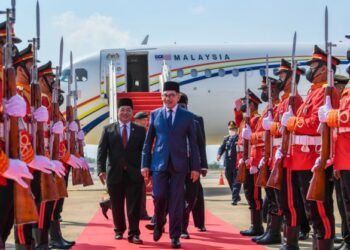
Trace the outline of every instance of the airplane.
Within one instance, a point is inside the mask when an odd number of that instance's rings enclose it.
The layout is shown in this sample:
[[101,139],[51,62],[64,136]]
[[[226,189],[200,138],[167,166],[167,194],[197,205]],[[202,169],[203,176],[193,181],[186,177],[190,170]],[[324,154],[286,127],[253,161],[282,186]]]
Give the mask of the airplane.
[[[146,95],[150,92],[159,92],[161,85],[159,77],[162,73],[162,67],[165,62],[171,70],[172,80],[179,82],[181,91],[187,94],[189,98],[189,110],[198,115],[204,116],[207,145],[219,144],[227,133],[227,122],[234,119],[234,101],[244,96],[244,76],[242,72],[247,71],[248,79],[248,87],[260,97],[260,94],[257,89],[265,72],[265,65],[266,55],[269,55],[269,75],[276,78],[273,74],[278,67],[282,58],[291,60],[292,45],[288,44],[244,44],[240,45],[208,46],[181,46],[177,45],[165,46],[151,46],[145,45],[135,48],[104,49],[93,55],[74,61],[75,74],[78,81],[78,117],[81,121],[82,127],[86,135],[86,144],[98,144],[103,126],[109,123],[109,66],[111,59],[114,63],[116,88],[118,93],[142,92]],[[340,59],[341,63],[337,68],[337,74],[347,75],[345,69],[347,65],[346,52],[348,46],[339,42],[331,53]],[[310,59],[313,49],[313,44],[297,44],[296,59],[299,66],[305,66],[305,62]],[[298,87],[299,94],[305,95],[310,85],[303,76]],[[63,70],[63,77],[69,74],[69,66]],[[66,91],[68,86],[63,83],[62,88]],[[260,112],[266,105],[260,105]]]

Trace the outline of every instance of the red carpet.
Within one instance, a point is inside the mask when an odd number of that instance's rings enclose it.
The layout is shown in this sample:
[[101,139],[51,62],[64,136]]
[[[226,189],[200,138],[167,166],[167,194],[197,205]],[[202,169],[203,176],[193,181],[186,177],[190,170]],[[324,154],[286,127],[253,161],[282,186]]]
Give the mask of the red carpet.
[[[162,250],[167,249],[171,249],[168,229],[166,226],[166,230],[159,242],[153,242],[153,233],[145,228],[146,221],[141,221],[140,225],[141,233],[141,238],[145,243],[142,245],[129,244],[125,236],[128,236],[125,232],[123,240],[115,240],[112,222],[111,218],[107,220],[103,217],[101,212],[99,209],[76,241],[76,246],[72,249],[77,250],[97,249],[95,250],[104,249],[108,250],[111,249],[127,250],[146,249],[158,249]],[[247,237],[243,237],[239,234],[239,230],[218,218],[208,211],[206,211],[206,224],[207,232],[198,232],[191,223],[189,230],[191,239],[187,240],[181,239],[182,247],[181,249],[192,250],[234,250],[238,249],[251,250],[265,250],[267,249],[254,243]],[[148,204],[148,211],[153,211],[151,208],[151,204]],[[109,211],[109,218],[112,215]],[[147,203],[151,203],[150,199]]]

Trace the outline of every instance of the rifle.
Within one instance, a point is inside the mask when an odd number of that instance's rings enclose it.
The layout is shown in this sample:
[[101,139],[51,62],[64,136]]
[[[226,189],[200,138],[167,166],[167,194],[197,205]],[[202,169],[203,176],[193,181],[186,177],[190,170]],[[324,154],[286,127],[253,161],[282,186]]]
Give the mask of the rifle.
[[[319,164],[315,167],[313,172],[313,176],[311,180],[307,195],[307,200],[318,201],[324,201],[325,197],[326,179],[325,170],[327,166],[327,161],[330,157],[331,153],[331,142],[332,140],[331,135],[332,135],[330,127],[325,123],[320,124],[320,128],[322,139],[322,143],[320,160]],[[328,96],[332,102],[332,94],[334,87],[334,81],[333,72],[331,64],[332,56],[332,42],[328,42],[328,9],[326,6],[325,13],[325,38],[327,58],[327,86],[325,91],[324,104]]]
[[[73,82],[73,56],[71,51],[70,54],[70,74],[68,80],[68,89],[66,107],[67,132],[67,136],[68,152],[73,155],[76,155],[76,151],[77,147],[76,142],[76,133],[72,131],[69,130],[69,124],[74,121],[73,108],[71,102],[71,98],[73,95],[71,89],[71,85]],[[83,184],[82,176],[82,172],[81,169],[72,168],[72,184],[75,185]]]
[[[36,19],[37,37],[31,40],[33,51],[33,65],[31,71],[31,107],[32,113],[38,108],[42,106],[41,93],[41,89],[38,80],[37,54],[37,52],[40,48],[40,21],[39,2],[37,2],[36,9]],[[58,199],[58,195],[56,186],[53,175],[40,172],[40,186],[42,201],[50,201]],[[32,135],[33,149],[36,155],[45,155],[44,143],[44,126],[43,122],[37,122],[33,116],[31,121],[32,125]]]
[[[6,15],[7,19],[6,24],[6,42],[3,48],[4,53],[3,54],[3,102],[17,94],[16,85],[16,74],[13,65],[13,44],[11,34],[11,28],[15,21],[15,1],[12,0],[12,8],[6,10]],[[28,187],[26,190],[14,181],[14,199],[15,221],[16,224],[21,224],[34,223],[38,221],[38,214],[30,186],[30,181],[26,180]],[[8,117],[4,111],[4,126],[5,150],[8,157],[14,159],[20,159],[20,140],[19,119],[15,117]]]
[[[291,136],[289,131],[283,126],[281,130],[282,130],[282,145],[281,147],[282,157],[276,160],[268,181],[267,186],[275,189],[280,190],[282,181],[283,171],[283,165],[284,157],[286,156],[290,157],[291,145]],[[291,90],[291,95],[289,96],[288,105],[293,111],[295,114],[295,110],[296,82],[296,77],[297,63],[295,59],[296,44],[297,35],[295,31],[293,39],[292,60],[291,64],[293,71],[292,75]]]
[[[74,115],[74,120],[78,125],[80,131],[80,121],[78,118],[77,109],[78,91],[77,80],[75,76],[74,81],[75,89],[73,93]],[[90,173],[89,169],[83,169],[82,172],[82,178],[83,186],[87,186],[92,185],[94,184]],[[81,157],[84,157],[84,141],[78,139],[78,152]]]
[[[243,184],[246,182],[246,162],[249,158],[250,142],[249,140],[243,139],[243,153],[242,162],[239,164],[238,171],[236,179],[237,182]],[[244,77],[246,101],[246,105],[247,109],[246,110],[244,119],[245,123],[245,127],[250,125],[250,117],[249,98],[249,91],[247,87],[247,73],[245,70]]]
[[[268,180],[268,173],[269,163],[271,158],[272,148],[271,150],[272,145],[271,140],[271,134],[270,130],[266,130],[264,133],[264,139],[265,137],[264,144],[264,160],[263,164],[260,168],[260,170],[256,181],[256,185],[260,187],[266,187]],[[268,67],[269,63],[268,58],[268,54],[266,57],[266,70],[265,68],[266,74],[265,72],[266,77],[266,81],[268,88],[268,108],[267,115],[271,114],[272,117],[272,108],[271,87],[271,83],[269,79]]]
[[[56,122],[60,121],[59,101],[60,89],[60,82],[61,72],[63,60],[63,38],[60,39],[60,45],[59,66],[56,66],[56,76],[55,81],[53,86],[52,109],[51,124],[51,128]],[[59,160],[60,156],[59,157],[60,145],[60,135],[51,133],[50,136],[50,152],[52,160]],[[58,193],[59,197],[62,198],[68,197],[68,193],[67,191],[65,179],[55,175],[55,180]]]

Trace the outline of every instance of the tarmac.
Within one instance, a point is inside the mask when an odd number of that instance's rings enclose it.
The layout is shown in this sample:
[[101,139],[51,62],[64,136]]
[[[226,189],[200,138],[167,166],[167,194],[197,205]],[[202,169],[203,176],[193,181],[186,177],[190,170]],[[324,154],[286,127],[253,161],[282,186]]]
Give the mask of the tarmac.
[[[63,234],[66,239],[71,240],[76,239],[81,233],[93,216],[99,209],[99,201],[108,198],[108,196],[104,188],[97,178],[97,176],[93,176],[95,183],[95,185],[89,187],[75,186],[69,185],[69,196],[65,201],[64,210],[62,216],[62,221],[61,225]],[[237,206],[231,206],[231,194],[225,178],[225,185],[219,185],[220,170],[209,170],[208,175],[204,178],[200,178],[204,189],[205,197],[205,207],[216,216],[220,218],[238,229],[247,229],[250,225],[250,215],[247,202],[244,197],[243,190],[241,190],[241,197],[242,199]],[[334,205],[336,224],[336,232],[339,237],[340,235],[340,218],[334,196]],[[298,242],[301,250],[311,249],[311,241],[312,231],[310,231],[310,240]],[[10,235],[6,249],[14,249],[14,241],[13,234]],[[278,244],[266,246],[267,249],[279,249],[280,245]],[[146,198],[151,200],[151,195]],[[111,219],[111,214],[109,211],[110,221]],[[152,211],[147,212],[152,215]]]

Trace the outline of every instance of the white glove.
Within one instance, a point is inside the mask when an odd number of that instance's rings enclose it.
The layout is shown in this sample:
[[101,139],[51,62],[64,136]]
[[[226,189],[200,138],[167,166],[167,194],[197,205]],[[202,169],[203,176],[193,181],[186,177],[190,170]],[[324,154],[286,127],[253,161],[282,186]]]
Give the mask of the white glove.
[[326,101],[324,105],[319,108],[318,115],[319,121],[322,123],[326,122],[327,118],[327,116],[329,112],[332,108],[330,96],[326,96]]
[[283,154],[280,148],[278,148],[275,153],[275,161],[276,161],[282,158],[283,156]]
[[312,167],[311,171],[314,172],[316,168],[320,165],[320,161],[321,159],[322,158],[318,157],[315,162],[313,167]]
[[242,130],[242,135],[243,139],[248,140],[250,140],[252,135],[252,133],[251,129],[249,125],[245,125],[247,126]]
[[81,130],[80,130],[77,135],[78,140],[84,141],[84,136],[85,138],[84,132]]
[[28,185],[24,181],[22,178],[33,179],[33,177],[28,168],[26,165],[26,163],[20,160],[16,159],[9,159],[9,165],[7,170],[3,173],[3,177],[14,180],[15,181],[21,186],[24,188],[28,188]]
[[28,165],[30,168],[40,171],[44,173],[50,174],[53,169],[54,166],[53,166],[48,158],[44,156],[40,155],[35,155],[34,158]]
[[47,122],[49,118],[49,116],[47,108],[45,106],[41,106],[33,112],[33,116],[36,121],[39,122]]
[[23,118],[26,114],[26,103],[23,97],[17,94],[13,96],[8,100],[6,101],[5,106],[5,111],[7,115],[15,117],[21,117]]
[[74,121],[72,121],[69,125],[69,130],[73,132],[78,132],[79,128],[77,123]]
[[254,166],[251,166],[249,169],[250,174],[252,175],[258,173],[258,168]]
[[82,168],[80,160],[75,156],[71,154],[67,162],[67,164],[76,169]]
[[270,130],[272,122],[273,122],[273,120],[271,112],[269,110],[268,115],[268,116],[264,118],[263,119],[262,126],[264,129],[265,130]]
[[265,161],[264,162],[264,157],[262,157],[259,163],[258,168],[259,169],[264,165]]
[[293,112],[291,106],[289,106],[288,109],[288,111],[284,113],[281,119],[281,124],[285,127],[286,127],[288,122],[289,118],[293,116]]
[[55,167],[53,167],[53,171],[61,178],[66,175],[65,171],[65,167],[64,166],[60,161],[56,160],[51,160],[51,164]]
[[62,135],[64,130],[64,126],[62,121],[57,121],[59,122],[54,123],[51,129],[52,133],[60,135]]
[[243,158],[242,157],[239,161],[239,165],[240,164],[246,163],[244,164],[249,165],[250,163],[250,159],[248,159],[244,162]]
[[87,162],[84,157],[80,157],[80,161],[82,165],[82,168],[85,170],[89,170],[89,166]]

